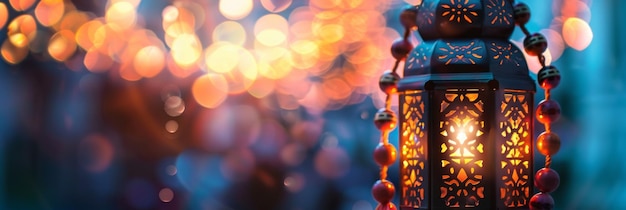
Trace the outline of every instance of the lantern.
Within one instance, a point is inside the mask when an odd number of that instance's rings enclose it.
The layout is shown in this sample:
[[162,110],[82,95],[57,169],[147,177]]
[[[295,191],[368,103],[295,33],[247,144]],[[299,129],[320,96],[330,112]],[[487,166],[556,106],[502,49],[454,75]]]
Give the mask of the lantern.
[[400,160],[401,177],[399,187],[401,209],[528,209],[530,199],[533,194],[533,99],[535,91],[535,82],[530,78],[523,52],[508,40],[515,27],[514,8],[511,0],[424,0],[417,9],[416,20],[418,31],[423,40],[407,55],[403,76],[398,85],[399,98]]

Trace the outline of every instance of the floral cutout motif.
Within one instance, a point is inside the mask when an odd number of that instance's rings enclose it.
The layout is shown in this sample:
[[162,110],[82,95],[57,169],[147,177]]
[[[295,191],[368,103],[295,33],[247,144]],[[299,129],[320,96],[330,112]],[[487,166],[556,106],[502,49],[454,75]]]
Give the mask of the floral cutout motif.
[[404,98],[402,112],[404,119],[402,126],[403,131],[402,136],[403,140],[402,153],[403,160],[401,161],[402,175],[402,205],[417,208],[422,207],[425,197],[425,185],[424,181],[426,156],[425,155],[424,132],[423,133],[424,125],[424,103],[422,100],[422,93],[418,91],[413,93],[408,93]]
[[504,63],[509,63],[516,66],[520,66],[520,56],[515,56],[516,53],[517,55],[520,51],[516,48],[510,43],[509,43],[505,45],[500,45],[494,42],[492,42],[490,47],[490,51],[494,52],[492,58],[501,65],[506,64]]
[[501,178],[504,185],[500,188],[500,198],[507,207],[521,207],[526,206],[530,196],[530,185],[531,185],[529,173],[531,169],[529,164],[531,147],[529,115],[529,107],[527,101],[528,96],[524,93],[514,92],[509,92],[504,94],[504,100],[501,106],[501,112],[506,120],[500,123],[499,127],[502,137],[506,139],[501,146],[500,153],[504,159],[500,162],[500,166],[504,173]]
[[450,43],[447,43],[447,47],[442,47],[438,49],[444,53],[438,56],[438,59],[443,62],[447,65],[451,63],[472,64],[476,64],[478,60],[482,59],[484,57],[476,52],[482,48],[482,46],[476,46],[474,41],[473,41],[466,45],[454,45]]
[[489,0],[489,2],[486,6],[487,10],[487,16],[489,21],[490,19],[490,24],[494,25],[494,24],[498,23],[501,24],[505,23],[508,25],[512,23],[511,21],[513,20],[513,16],[511,12],[507,12],[506,7],[506,0]]
[[444,10],[441,17],[448,17],[448,21],[452,22],[455,21],[461,23],[462,20],[467,23],[474,23],[473,18],[478,17],[478,13],[471,10],[477,6],[476,4],[469,4],[469,0],[450,0],[450,4],[442,4],[441,6]]

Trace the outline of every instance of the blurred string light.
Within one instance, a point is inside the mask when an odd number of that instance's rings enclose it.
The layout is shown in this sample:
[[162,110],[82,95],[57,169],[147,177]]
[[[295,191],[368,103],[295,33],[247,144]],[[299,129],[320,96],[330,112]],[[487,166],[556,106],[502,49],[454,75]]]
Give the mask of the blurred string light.
[[[108,0],[101,18],[90,12],[77,10],[71,1],[55,0],[11,0],[8,4],[0,2],[0,28],[7,27],[8,39],[2,43],[1,54],[6,63],[17,64],[23,61],[29,53],[42,54],[46,58],[64,63],[69,69],[76,70],[84,69],[96,73],[110,73],[128,81],[134,81],[157,76],[165,70],[176,78],[186,78],[197,72],[202,72],[193,83],[193,97],[202,107],[215,108],[224,103],[229,95],[248,94],[259,99],[274,95],[280,108],[290,110],[305,107],[313,111],[337,109],[349,104],[361,102],[366,96],[377,92],[370,85],[383,70],[381,66],[392,62],[381,55],[393,37],[397,37],[399,32],[387,26],[384,14],[394,2],[370,0],[310,0],[308,4],[289,0],[219,0],[216,5],[193,1],[173,1],[161,10],[161,28],[146,28],[147,20],[137,9],[142,0]],[[17,12],[18,16],[8,21],[10,10]],[[415,4],[419,1],[404,1]],[[375,93],[373,97],[384,97]]]

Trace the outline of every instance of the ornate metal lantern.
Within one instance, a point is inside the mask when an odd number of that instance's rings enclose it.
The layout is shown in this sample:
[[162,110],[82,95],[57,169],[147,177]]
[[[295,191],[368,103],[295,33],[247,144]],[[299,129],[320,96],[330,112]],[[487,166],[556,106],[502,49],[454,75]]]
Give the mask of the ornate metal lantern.
[[417,10],[416,17],[418,30],[423,40],[407,56],[403,77],[397,86],[400,102],[399,113],[401,177],[399,187],[401,209],[528,209],[533,190],[533,99],[535,91],[534,81],[530,78],[523,52],[509,40],[516,23],[512,1],[508,0],[424,0]]

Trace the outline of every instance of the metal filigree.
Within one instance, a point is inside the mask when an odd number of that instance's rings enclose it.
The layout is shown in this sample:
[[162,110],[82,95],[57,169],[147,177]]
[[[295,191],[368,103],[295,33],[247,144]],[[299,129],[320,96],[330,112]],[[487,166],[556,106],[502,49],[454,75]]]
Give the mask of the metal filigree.
[[519,53],[519,50],[510,43],[506,43],[505,45],[500,45],[494,42],[492,42],[490,48],[490,52],[491,50],[493,54],[492,59],[496,61],[501,66],[507,63],[512,64],[510,65],[520,66],[520,63],[523,62],[519,56],[515,55]]
[[522,92],[511,92],[505,93],[501,108],[505,121],[499,123],[500,135],[506,140],[502,142],[500,153],[502,156],[500,163],[500,168],[506,172],[501,178],[503,184],[500,190],[500,199],[502,199],[507,207],[525,207],[530,197],[530,165],[531,145],[530,126],[529,106],[527,100],[527,94]]
[[448,21],[452,22],[455,21],[461,23],[462,20],[467,23],[474,23],[474,18],[478,17],[478,13],[471,10],[477,6],[476,4],[470,4],[470,0],[450,0],[450,4],[442,4],[443,11],[442,16],[448,18]]
[[425,198],[425,184],[424,182],[426,157],[425,156],[424,128],[425,124],[424,119],[424,101],[423,103],[421,92],[414,92],[403,95],[403,100],[402,113],[404,120],[402,124],[402,141],[401,149],[403,158],[401,162],[402,194],[401,206],[407,206],[415,208],[421,207]]
[[480,204],[480,200],[485,198],[485,184],[482,182],[484,170],[483,159],[484,154],[485,128],[485,122],[482,115],[484,113],[482,100],[480,99],[478,91],[456,90],[448,90],[444,99],[441,103],[441,112],[444,117],[439,123],[441,153],[443,158],[441,162],[442,181],[439,186],[441,192],[440,196],[448,207],[476,207]]
[[489,22],[493,25],[497,23],[502,24],[511,24],[514,15],[506,10],[507,0],[489,0],[489,1],[486,6],[486,11]]
[[477,51],[484,47],[475,44],[477,43],[473,41],[465,45],[455,45],[451,43],[447,43],[445,47],[438,48],[442,53],[442,55],[439,55],[438,58],[441,62],[445,62],[445,66],[451,63],[460,64],[476,64],[478,60],[482,59],[484,57]]

